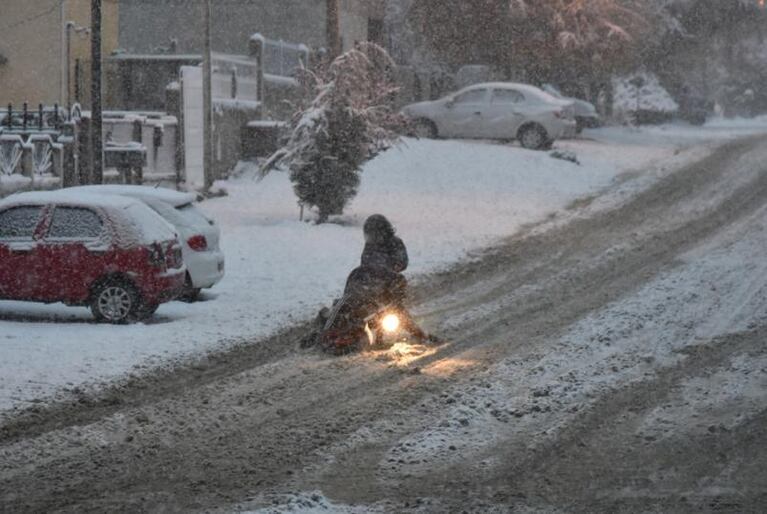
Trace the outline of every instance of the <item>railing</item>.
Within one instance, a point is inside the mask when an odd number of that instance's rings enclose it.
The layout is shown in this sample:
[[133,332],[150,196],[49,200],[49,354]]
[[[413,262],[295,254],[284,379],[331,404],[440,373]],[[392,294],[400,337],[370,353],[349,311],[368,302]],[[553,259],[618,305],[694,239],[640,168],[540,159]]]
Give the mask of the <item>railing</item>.
[[[26,102],[20,110],[15,110],[11,104],[6,109],[0,110],[0,186],[7,185],[8,180],[17,186],[32,187],[39,181],[43,184],[62,184],[64,170],[65,144],[70,146],[70,155],[74,156],[75,140],[72,136],[72,125],[80,116],[79,105],[68,112],[56,105],[49,107],[38,105],[37,109],[31,110]],[[0,196],[8,192],[4,187],[0,187]]]
[[259,71],[258,62],[254,59],[244,56],[215,53],[212,56],[212,95],[215,100],[228,100],[259,101]]
[[32,150],[24,141],[20,135],[0,135],[0,176],[9,176],[22,173],[25,166],[22,166],[22,160],[25,154]]
[[293,76],[297,69],[308,66],[309,58],[309,49],[306,45],[289,43],[281,40],[274,40],[267,38],[260,34],[256,34],[251,37],[251,44],[256,43],[261,44],[262,60],[265,74],[281,76]]
[[0,111],[0,132],[7,134],[10,133],[22,133],[26,134],[30,133],[48,131],[61,131],[63,124],[71,119],[71,113],[67,113],[65,109],[60,108],[57,103],[51,109],[40,104],[36,110],[30,110],[28,104],[24,102],[22,110],[14,110],[13,105],[8,103],[7,109]]

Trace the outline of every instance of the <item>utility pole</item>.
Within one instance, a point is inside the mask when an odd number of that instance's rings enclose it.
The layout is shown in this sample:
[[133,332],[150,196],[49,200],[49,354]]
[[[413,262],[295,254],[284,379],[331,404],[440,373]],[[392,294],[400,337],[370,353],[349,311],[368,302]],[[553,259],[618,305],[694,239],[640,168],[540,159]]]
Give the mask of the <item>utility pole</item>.
[[342,53],[342,45],[340,29],[340,9],[339,0],[326,0],[326,29],[329,61],[332,61]]
[[68,21],[65,26],[66,48],[66,61],[65,65],[66,75],[66,99],[67,111],[71,114],[71,72],[70,68],[71,54],[71,30],[74,26],[74,22]]
[[203,141],[204,174],[205,190],[208,191],[213,184],[214,178],[212,163],[212,71],[211,44],[211,4],[210,0],[203,0],[204,4],[203,8],[204,12],[204,31],[203,96],[203,112],[204,116],[203,121],[204,127],[203,132]]
[[[72,89],[71,84],[72,80],[71,65],[71,47],[72,31],[76,34],[90,33],[90,29],[86,27],[82,27],[78,25],[73,21],[67,21],[65,25],[66,53],[65,74],[66,72],[66,103],[68,112],[71,111],[72,105]],[[79,76],[76,69],[75,78]],[[79,101],[79,95],[76,95],[77,101]],[[76,83],[75,87],[78,87]]]
[[91,0],[91,80],[91,115],[90,134],[92,146],[92,181],[96,184],[103,184],[103,156],[102,133],[102,73],[101,36],[102,4],[101,0]]

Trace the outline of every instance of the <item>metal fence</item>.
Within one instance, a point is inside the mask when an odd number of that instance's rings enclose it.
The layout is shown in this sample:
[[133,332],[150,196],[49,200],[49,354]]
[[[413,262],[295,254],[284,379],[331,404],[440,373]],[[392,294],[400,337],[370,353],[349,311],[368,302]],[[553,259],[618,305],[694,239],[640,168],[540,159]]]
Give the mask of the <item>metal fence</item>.
[[[65,134],[68,124],[72,122],[73,114],[57,106],[45,107],[41,104],[34,109],[30,109],[27,104],[23,104],[23,109],[15,110],[11,104],[0,112],[0,176],[25,175],[31,178],[55,176],[60,178],[62,173],[64,142],[71,142]],[[79,106],[73,109],[79,118]]]
[[221,100],[227,99],[249,101],[259,101],[259,73],[257,61],[249,57],[229,54],[213,53],[212,58],[212,94],[214,99]]
[[309,49],[306,45],[289,43],[281,40],[273,40],[265,37],[259,34],[252,36],[251,40],[257,39],[261,42],[263,49],[263,58],[264,74],[283,76],[293,76],[296,70],[308,65],[309,57]]

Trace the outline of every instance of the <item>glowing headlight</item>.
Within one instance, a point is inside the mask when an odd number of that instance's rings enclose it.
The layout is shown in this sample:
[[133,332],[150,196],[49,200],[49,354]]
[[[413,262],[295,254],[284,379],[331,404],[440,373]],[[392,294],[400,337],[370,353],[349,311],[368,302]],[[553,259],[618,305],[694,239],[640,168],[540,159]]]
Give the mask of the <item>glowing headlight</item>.
[[400,321],[399,317],[395,314],[387,314],[383,319],[381,323],[383,329],[387,332],[394,332],[398,330],[400,326]]

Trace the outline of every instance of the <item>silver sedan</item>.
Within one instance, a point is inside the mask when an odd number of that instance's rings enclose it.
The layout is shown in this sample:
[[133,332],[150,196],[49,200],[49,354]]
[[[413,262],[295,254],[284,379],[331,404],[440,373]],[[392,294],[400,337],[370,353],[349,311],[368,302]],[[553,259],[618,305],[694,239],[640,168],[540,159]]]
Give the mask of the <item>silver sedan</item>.
[[438,100],[407,105],[402,112],[414,121],[416,135],[420,137],[431,137],[518,140],[523,147],[533,149],[547,149],[555,139],[575,136],[576,127],[573,102],[558,99],[534,86],[514,83],[485,83],[471,86]]

